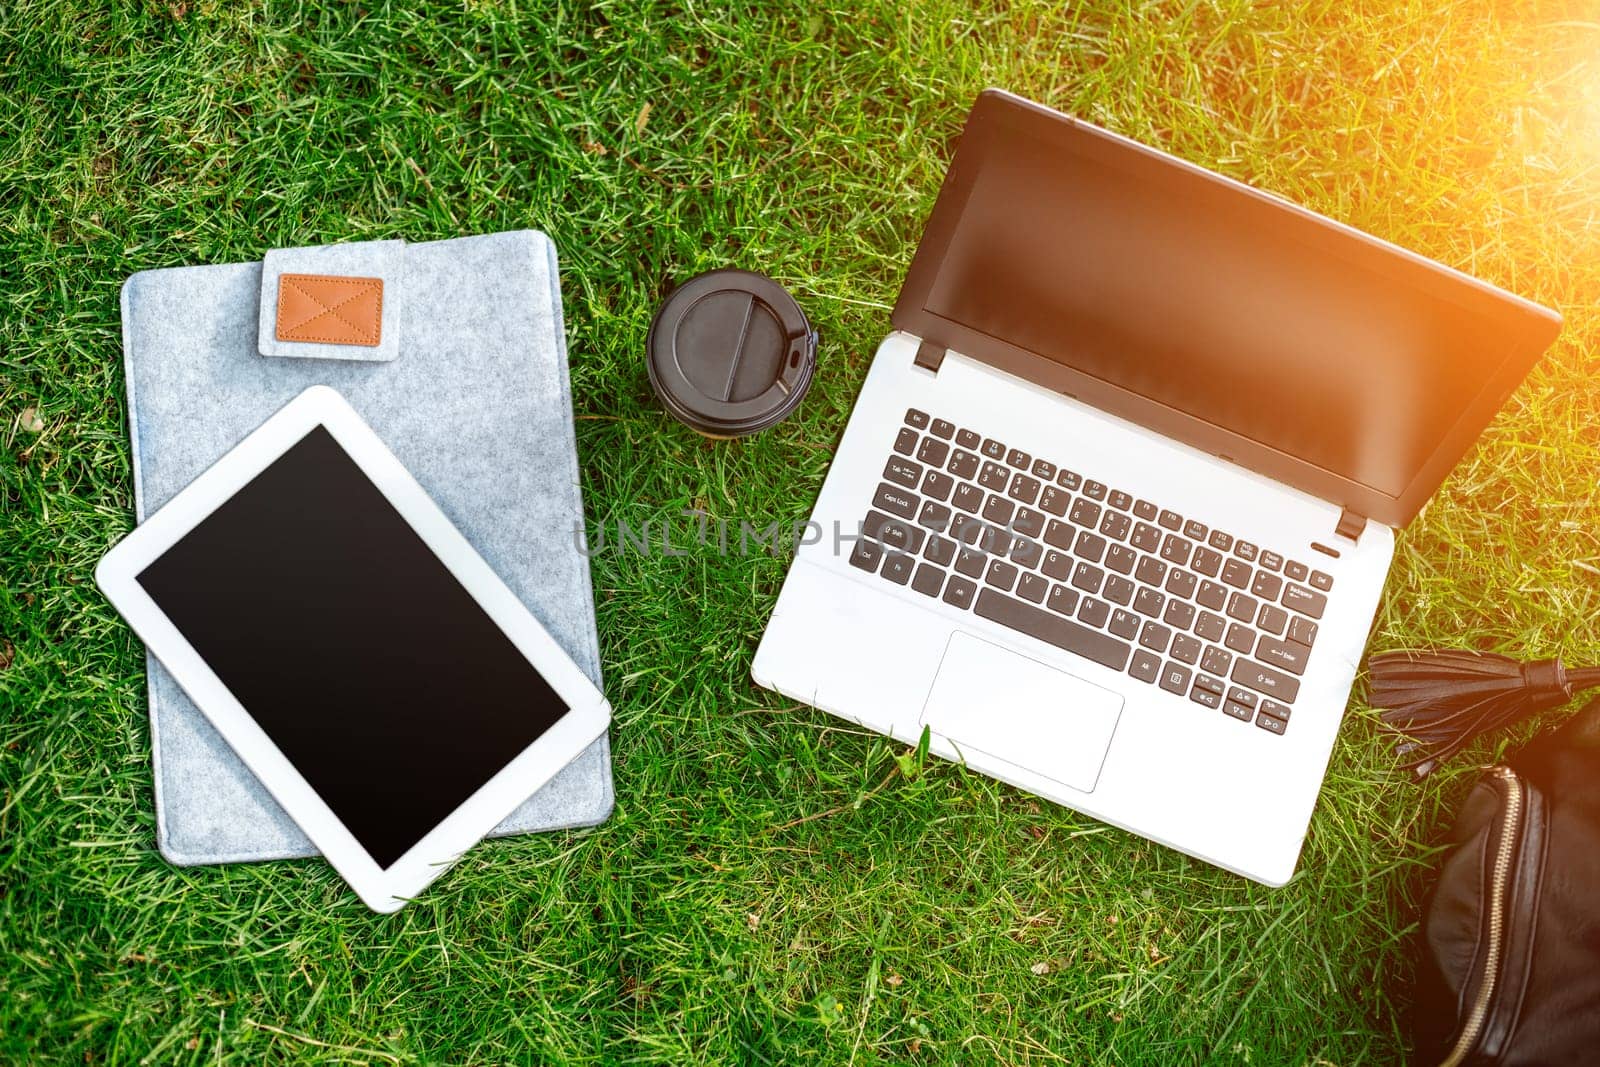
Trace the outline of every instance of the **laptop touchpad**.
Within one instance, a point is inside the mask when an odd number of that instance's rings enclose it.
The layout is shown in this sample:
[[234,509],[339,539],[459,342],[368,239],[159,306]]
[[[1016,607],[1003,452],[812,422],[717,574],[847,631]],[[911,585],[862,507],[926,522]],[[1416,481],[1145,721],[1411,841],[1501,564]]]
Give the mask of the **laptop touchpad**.
[[958,631],[952,636],[924,708],[922,724],[947,737],[965,754],[982,753],[1083,792],[1093,791],[1125,700],[1119,694],[1033,659]]

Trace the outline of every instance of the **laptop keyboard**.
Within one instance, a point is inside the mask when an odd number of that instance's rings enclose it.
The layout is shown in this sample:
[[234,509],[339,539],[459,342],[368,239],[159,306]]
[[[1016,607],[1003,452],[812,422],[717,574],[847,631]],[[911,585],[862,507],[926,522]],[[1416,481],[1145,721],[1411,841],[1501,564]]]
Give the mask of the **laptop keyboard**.
[[1282,736],[1334,581],[1330,575],[1063,467],[911,408],[889,456],[849,562],[853,566],[1099,663],[1179,697]]

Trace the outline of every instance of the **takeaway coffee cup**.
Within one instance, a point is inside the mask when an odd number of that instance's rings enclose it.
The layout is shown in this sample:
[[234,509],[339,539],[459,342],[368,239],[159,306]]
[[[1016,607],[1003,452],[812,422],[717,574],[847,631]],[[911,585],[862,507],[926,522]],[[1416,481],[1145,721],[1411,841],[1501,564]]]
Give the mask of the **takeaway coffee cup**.
[[647,341],[647,362],[651,384],[661,401],[674,416],[703,435],[714,438],[733,438],[755,433],[777,424],[797,407],[810,384],[815,365],[818,338],[798,304],[782,286],[759,273],[724,268],[699,275],[682,284],[668,296],[654,317]]

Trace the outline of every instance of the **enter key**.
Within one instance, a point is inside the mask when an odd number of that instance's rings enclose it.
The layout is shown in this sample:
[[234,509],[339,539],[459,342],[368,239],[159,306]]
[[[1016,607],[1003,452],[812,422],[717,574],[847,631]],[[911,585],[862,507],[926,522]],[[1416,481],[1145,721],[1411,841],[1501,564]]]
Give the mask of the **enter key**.
[[1263,635],[1256,648],[1256,657],[1267,664],[1278,667],[1297,676],[1303,674],[1311,649],[1296,642],[1277,639],[1269,635]]

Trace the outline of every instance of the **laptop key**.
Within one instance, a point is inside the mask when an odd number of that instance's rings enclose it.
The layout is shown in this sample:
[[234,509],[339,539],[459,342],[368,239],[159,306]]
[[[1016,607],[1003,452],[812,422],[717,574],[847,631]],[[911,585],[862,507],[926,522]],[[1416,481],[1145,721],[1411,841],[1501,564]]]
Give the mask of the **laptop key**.
[[1255,560],[1258,553],[1257,546],[1252,543],[1244,541],[1236,541],[1233,551],[1235,555],[1244,560],[1251,562]]
[[1076,490],[1080,487],[1082,480],[1080,476],[1075,472],[1063,469],[1058,472],[1056,479],[1056,483],[1060,486],[1068,490]]
[[1251,591],[1253,595],[1267,601],[1276,600],[1283,583],[1281,578],[1274,574],[1263,570],[1257,572],[1251,586]]
[[1301,616],[1292,616],[1289,623],[1288,638],[1308,647],[1312,646],[1318,631],[1318,625],[1308,619]]
[[931,426],[931,432],[941,438],[948,440],[953,436],[955,429],[953,423],[943,419],[933,419]]
[[1129,643],[987,588],[979,593],[974,610],[978,615],[1118,671],[1126,667],[1131,650]]
[[1310,583],[1316,589],[1325,592],[1331,590],[1333,582],[1332,576],[1326,572],[1318,571],[1313,571],[1310,575]]
[[1122,511],[1128,511],[1133,505],[1134,501],[1130,494],[1120,490],[1114,490],[1109,494],[1108,502],[1112,507]]
[[985,495],[981,489],[969,483],[964,482],[957,485],[952,501],[955,507],[969,513],[976,513],[983,503]]
[[1156,505],[1146,500],[1136,500],[1133,506],[1133,512],[1137,518],[1147,521],[1154,521],[1158,515],[1158,509]]
[[1256,694],[1248,690],[1236,686],[1230,688],[1227,695],[1229,700],[1242,705],[1251,710],[1256,709],[1259,698]]
[[1136,576],[1140,582],[1153,587],[1160,587],[1164,581],[1167,570],[1167,565],[1154,556],[1143,556],[1136,567]]
[[1253,719],[1255,713],[1252,708],[1240,704],[1232,700],[1228,700],[1224,705],[1223,709],[1226,714],[1248,723]]
[[1145,649],[1135,649],[1128,672],[1135,679],[1148,683],[1153,683],[1161,673],[1161,662],[1160,657]]
[[1017,510],[1012,521],[1012,528],[1018,533],[1030,538],[1036,538],[1040,536],[1047,520],[1044,514],[1029,507],[1022,507]]
[[991,438],[984,440],[980,448],[981,454],[992,460],[1003,460],[1007,451],[1005,445]]
[[959,551],[954,566],[956,571],[970,578],[979,579],[983,577],[987,564],[987,559],[986,555],[968,548],[964,548]]
[[953,453],[946,467],[949,473],[959,478],[969,480],[975,477],[981,465],[981,461],[977,455],[957,448]]
[[1208,527],[1196,520],[1190,519],[1185,524],[1183,532],[1185,537],[1201,544],[1205,542],[1208,532]]
[[1116,636],[1131,640],[1138,636],[1141,629],[1142,618],[1136,614],[1123,608],[1114,608],[1107,629]]
[[1108,604],[1092,597],[1085,597],[1081,600],[1077,615],[1079,619],[1089,625],[1099,628],[1103,627],[1107,621],[1110,609]]
[[883,474],[884,479],[909,489],[915,489],[921,477],[923,468],[915,462],[892,455],[887,461]]
[[1001,592],[1011,592],[1011,585],[1016,584],[1016,569],[1004,560],[996,559],[989,561],[989,570],[984,576],[985,583],[993,586]]
[[1250,584],[1252,571],[1248,565],[1237,559],[1228,559],[1222,570],[1222,581],[1229,585],[1239,589],[1244,589]]
[[1044,483],[1052,482],[1057,472],[1056,465],[1042,459],[1035,459],[1031,468],[1032,474]]
[[1009,483],[1010,477],[1009,469],[998,463],[990,461],[984,463],[977,477],[977,483],[984,488],[997,493],[1003,493]]
[[918,566],[911,583],[912,588],[918,592],[930,597],[936,597],[941,590],[946,573],[940,568],[925,562]]
[[1150,621],[1145,623],[1139,635],[1139,644],[1143,647],[1158,653],[1165,652],[1172,635],[1170,629],[1154,621]]
[[970,580],[959,575],[951,575],[946,585],[943,601],[963,610],[971,607],[977,588],[976,584]]
[[1222,641],[1227,628],[1225,620],[1220,616],[1208,611],[1201,611],[1194,625],[1194,633],[1202,639],[1213,643]]
[[924,503],[918,517],[918,524],[936,533],[943,533],[951,527],[952,513],[949,507],[931,500]]
[[1098,568],[1086,562],[1079,561],[1071,580],[1073,586],[1085,592],[1092,593],[1098,593],[1104,577],[1104,572]]
[[1048,607],[1065,615],[1070,615],[1075,610],[1080,594],[1064,585],[1053,583],[1048,600]]
[[1169,653],[1173,658],[1188,664],[1194,664],[1198,662],[1203,649],[1202,642],[1187,634],[1177,634],[1173,638]]
[[1083,492],[1086,497],[1097,501],[1104,500],[1108,491],[1107,486],[1103,483],[1093,480],[1085,480],[1083,487]]
[[1206,547],[1198,547],[1191,558],[1190,567],[1200,574],[1209,578],[1216,577],[1224,562],[1222,555],[1213,549]]
[[1107,546],[1104,539],[1086,530],[1079,535],[1074,545],[1074,551],[1081,559],[1097,563],[1101,560]]
[[875,571],[881,559],[883,552],[881,546],[873,542],[864,540],[858,540],[849,559],[851,565],[871,573]]
[[1230,676],[1233,682],[1286,704],[1292,703],[1298,693],[1299,681],[1290,675],[1247,659],[1240,658],[1235,664]]
[[1252,652],[1256,641],[1256,634],[1250,627],[1237,623],[1231,623],[1228,627],[1224,642],[1227,648],[1237,653],[1248,654]]
[[1231,617],[1245,623],[1254,622],[1259,602],[1245,594],[1236,592],[1232,596],[1225,612]]
[[893,518],[875,510],[869,511],[862,525],[862,531],[864,535],[889,547],[913,553],[919,551],[926,536],[925,532],[910,522],[899,518]]
[[982,511],[983,518],[991,522],[1004,525],[1010,522],[1015,506],[1013,502],[1000,495],[992,494],[986,498]]
[[1211,547],[1222,552],[1228,551],[1231,547],[1234,539],[1227,533],[1220,530],[1213,530],[1209,537],[1209,543]]
[[1160,687],[1167,691],[1181,696],[1185,694],[1188,689],[1192,673],[1189,668],[1169,660],[1164,666],[1160,680]]
[[1255,656],[1263,662],[1298,676],[1303,674],[1311,649],[1294,642],[1285,642],[1264,634],[1260,639],[1255,651]]
[[1275,636],[1283,636],[1289,619],[1288,614],[1282,609],[1272,604],[1263,604],[1257,619],[1257,626],[1263,630]]
[[1195,598],[1201,606],[1220,612],[1225,608],[1228,595],[1228,588],[1217,583],[1207,580],[1200,582]]
[[894,446],[894,451],[907,456],[913,455],[920,437],[913,429],[903,427],[899,431]]
[[1232,662],[1232,654],[1215,645],[1208,645],[1202,655],[1201,664],[1202,669],[1214,675],[1226,675]]
[[1105,565],[1110,570],[1123,575],[1132,573],[1138,562],[1139,554],[1129,547],[1122,544],[1109,544],[1104,559]]
[[1197,579],[1196,574],[1178,567],[1173,567],[1170,572],[1165,587],[1168,593],[1176,597],[1188,599],[1194,596]]
[[1281,602],[1285,607],[1314,619],[1320,619],[1325,609],[1327,599],[1325,595],[1298,585],[1288,585],[1284,590]]
[[1130,542],[1136,547],[1144,551],[1152,553],[1158,551],[1163,536],[1159,528],[1145,523],[1139,523],[1135,526]]
[[879,575],[899,585],[905,585],[910,579],[914,564],[913,558],[902,553],[890,552],[885,559]]
[[939,536],[933,536],[928,539],[927,547],[924,551],[924,557],[931,562],[943,566],[948,566],[955,558],[957,547],[956,543],[948,538]]
[[1260,713],[1287,721],[1290,719],[1291,709],[1284,705],[1270,699],[1262,698],[1259,704]]
[[1178,630],[1187,630],[1193,621],[1196,613],[1195,605],[1176,599],[1169,599],[1163,615],[1163,621]]
[[1030,539],[1018,536],[1013,537],[1009,554],[1012,561],[1022,567],[1033,569],[1040,563],[1044,549],[1039,543]]
[[1072,558],[1066,554],[1052,549],[1045,551],[1041,566],[1043,573],[1053,578],[1063,581],[1067,580],[1071,575],[1073,564]]
[[948,500],[955,485],[954,479],[939,471],[929,469],[922,483],[921,491],[924,495],[941,502]]
[[961,448],[974,451],[978,449],[981,443],[980,435],[970,430],[962,428],[957,430],[955,440]]
[[1213,691],[1202,686],[1198,678],[1190,692],[1191,701],[1214,710],[1219,708],[1223,701],[1220,693]]
[[1026,471],[1031,465],[1032,457],[1028,454],[1018,449],[1013,449],[1008,451],[1007,460],[1008,464],[1021,470]]
[[1158,524],[1165,529],[1175,531],[1180,530],[1183,524],[1183,518],[1178,514],[1169,510],[1161,510],[1157,519]]
[[926,412],[913,408],[907,410],[904,421],[909,425],[918,429],[922,429],[927,427],[929,423],[929,416]]
[[1078,532],[1076,528],[1064,522],[1057,520],[1051,520],[1047,525],[1044,537],[1046,543],[1060,549],[1070,550],[1075,542]]
[[1281,736],[1286,732],[1287,722],[1272,716],[1262,713],[1257,716],[1256,725],[1274,734]]
[[1260,554],[1258,561],[1258,565],[1270,571],[1279,571],[1283,566],[1284,561],[1282,556],[1277,553],[1263,550]]
[[1126,539],[1132,524],[1130,517],[1118,512],[1107,512],[1100,526],[1100,532],[1113,540],[1120,541]]
[[1072,522],[1086,528],[1093,529],[1097,526],[1101,512],[1101,506],[1081,496],[1074,501],[1069,516]]
[[1154,588],[1140,588],[1136,595],[1134,603],[1135,610],[1151,618],[1157,618],[1161,615],[1165,602],[1165,596]]
[[1168,562],[1178,566],[1186,565],[1190,553],[1191,543],[1187,540],[1175,534],[1170,534],[1164,539],[1160,552],[1161,557]]
[[1297,581],[1307,581],[1309,570],[1305,564],[1295,561],[1287,561],[1284,566],[1284,572],[1289,579]]
[[917,460],[935,466],[943,465],[950,451],[950,446],[944,442],[932,437],[927,437],[922,440],[917,452]]
[[1058,517],[1064,516],[1069,508],[1072,498],[1071,494],[1055,486],[1046,487],[1039,498],[1038,505],[1043,511]]
[[1023,599],[1036,604],[1043,603],[1048,595],[1050,582],[1039,574],[1031,573],[1023,573],[1016,588],[1017,595]]
[[1118,575],[1112,574],[1107,576],[1101,591],[1101,596],[1112,603],[1121,606],[1126,606],[1130,604],[1136,590],[1134,583],[1129,580]]
[[1026,474],[1018,472],[1012,479],[1008,494],[1013,499],[1030,505],[1036,500],[1041,486],[1038,480]]

